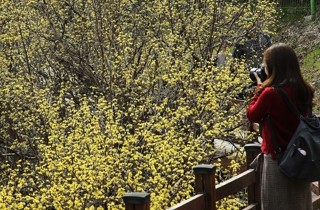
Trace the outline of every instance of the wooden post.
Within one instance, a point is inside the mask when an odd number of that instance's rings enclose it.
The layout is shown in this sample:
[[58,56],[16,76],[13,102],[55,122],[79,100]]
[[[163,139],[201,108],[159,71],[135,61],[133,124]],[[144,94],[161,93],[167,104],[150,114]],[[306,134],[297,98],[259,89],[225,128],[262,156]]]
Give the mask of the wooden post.
[[204,194],[205,200],[205,210],[216,210],[216,200],[215,179],[215,173],[216,167],[213,165],[202,164],[204,165],[198,165],[193,168],[195,175],[195,192],[198,194]]
[[244,147],[246,152],[246,159],[247,169],[249,169],[249,166],[250,164],[261,151],[261,145],[258,143],[254,143],[250,144],[246,144]]
[[126,193],[123,197],[123,198],[125,205],[125,210],[150,210],[150,195],[149,193],[137,192],[129,192],[131,193]]
[[[260,186],[260,177],[256,175],[257,178],[255,184],[252,185],[248,187],[248,204],[256,203],[260,204],[261,203]],[[261,145],[257,143],[258,144],[249,144],[245,145],[246,157],[247,169],[248,169],[250,164],[261,151]],[[259,204],[258,206],[260,206]]]

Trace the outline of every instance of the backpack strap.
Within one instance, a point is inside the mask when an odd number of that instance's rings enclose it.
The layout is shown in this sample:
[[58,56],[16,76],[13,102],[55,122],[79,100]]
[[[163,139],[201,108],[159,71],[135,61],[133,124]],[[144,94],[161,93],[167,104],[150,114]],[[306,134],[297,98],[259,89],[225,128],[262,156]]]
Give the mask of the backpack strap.
[[299,118],[300,118],[301,114],[297,108],[292,102],[288,96],[282,88],[276,88],[276,89],[280,95],[281,95],[285,102],[288,106],[291,111]]
[[[285,92],[282,88],[276,87],[276,89],[280,94],[292,112],[299,118],[302,116],[303,116],[298,109],[293,103]],[[312,107],[309,103],[307,111],[307,116],[311,117],[312,115]]]

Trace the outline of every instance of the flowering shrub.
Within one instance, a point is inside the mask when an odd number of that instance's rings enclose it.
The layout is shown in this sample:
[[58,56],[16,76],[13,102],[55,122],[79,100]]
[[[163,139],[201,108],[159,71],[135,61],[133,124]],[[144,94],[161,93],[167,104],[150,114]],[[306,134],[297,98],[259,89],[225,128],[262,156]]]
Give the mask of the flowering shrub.
[[[96,1],[32,1],[3,1],[0,7],[0,35],[0,86],[1,99],[0,160],[0,209],[124,209],[122,197],[126,192],[135,191],[150,192],[152,198],[151,209],[165,209],[193,195],[193,178],[192,167],[200,163],[210,163],[216,151],[213,145],[215,139],[229,139],[242,145],[250,140],[250,134],[245,131],[243,112],[246,102],[237,100],[240,94],[249,84],[248,72],[244,62],[228,58],[224,66],[215,66],[216,54],[224,41],[232,41],[259,25],[265,31],[271,29],[275,21],[273,3],[264,0],[254,4],[232,1],[195,2],[191,1],[113,1],[102,2]],[[242,157],[241,152],[232,164],[224,169],[231,175],[238,173]],[[242,205],[239,199],[235,198],[236,202],[229,205]],[[231,54],[231,46],[226,50]]]

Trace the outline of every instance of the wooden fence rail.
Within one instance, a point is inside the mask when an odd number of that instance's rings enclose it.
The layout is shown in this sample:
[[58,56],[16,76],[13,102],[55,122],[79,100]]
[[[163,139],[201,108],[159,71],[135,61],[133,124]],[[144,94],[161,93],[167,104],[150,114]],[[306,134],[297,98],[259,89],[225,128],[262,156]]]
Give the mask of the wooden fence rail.
[[[213,165],[198,165],[193,168],[195,176],[195,191],[196,195],[166,210],[216,210],[216,202],[243,189],[247,189],[248,204],[243,210],[259,210],[261,201],[260,192],[260,182],[254,169],[250,169],[249,165],[260,151],[260,145],[256,144],[249,144],[245,146],[246,156],[247,168],[248,169],[238,175],[216,185],[215,182],[215,175],[216,167]],[[124,195],[123,198],[125,205],[125,210],[150,210],[150,197],[149,193],[137,192],[132,192]],[[320,209],[319,182],[312,183],[313,199],[313,210]]]

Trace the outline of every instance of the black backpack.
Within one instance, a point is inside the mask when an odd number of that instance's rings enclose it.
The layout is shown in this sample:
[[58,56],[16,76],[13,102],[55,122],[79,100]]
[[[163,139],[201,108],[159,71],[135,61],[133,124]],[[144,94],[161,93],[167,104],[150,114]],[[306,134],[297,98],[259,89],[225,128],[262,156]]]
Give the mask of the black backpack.
[[281,151],[276,137],[275,130],[272,125],[270,117],[268,120],[272,137],[273,146],[274,146],[277,158],[278,164],[280,169],[284,174],[290,178],[307,182],[320,181],[320,118],[312,115],[311,107],[306,117],[303,116],[298,110],[287,95],[281,88],[276,88],[289,107],[292,112],[300,119],[297,127],[285,151]]

